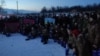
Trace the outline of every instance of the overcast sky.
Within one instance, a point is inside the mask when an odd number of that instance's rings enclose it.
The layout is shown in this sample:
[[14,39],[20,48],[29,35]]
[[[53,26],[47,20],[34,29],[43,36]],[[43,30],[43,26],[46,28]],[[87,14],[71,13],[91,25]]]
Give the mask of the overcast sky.
[[[89,4],[95,4],[93,3],[99,4],[100,2],[100,0],[18,0],[19,4],[19,9],[30,10],[36,11],[40,11],[42,7],[43,9],[44,5],[46,7],[59,6],[71,6],[80,5],[85,6]],[[16,9],[17,8],[16,3],[17,0],[5,0],[5,2],[4,7],[7,8],[12,9]]]

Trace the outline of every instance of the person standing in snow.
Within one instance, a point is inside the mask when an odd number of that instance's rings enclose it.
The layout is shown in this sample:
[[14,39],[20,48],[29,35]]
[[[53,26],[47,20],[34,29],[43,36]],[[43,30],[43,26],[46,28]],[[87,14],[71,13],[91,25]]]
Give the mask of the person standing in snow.
[[58,34],[57,40],[59,41],[57,41],[60,45],[62,40],[63,42],[63,38],[62,33],[63,29],[60,25],[57,30],[58,31],[57,36]]
[[94,21],[96,21],[94,25],[95,25],[94,31],[95,37],[93,44],[93,48],[95,48],[91,51],[93,51],[93,56],[100,56],[100,29],[99,31],[100,27],[99,24],[100,26],[100,17],[98,17],[99,15],[97,17],[97,19],[96,17]]
[[4,19],[1,18],[0,21],[0,33],[3,33],[4,27]]
[[25,35],[29,37],[25,40],[30,40],[29,35],[30,37],[31,28],[30,24],[27,24],[25,28]]
[[47,44],[48,42],[49,34],[46,28],[45,27],[42,31],[42,37],[41,42],[43,42],[43,44]]
[[53,36],[54,42],[57,42],[58,40],[58,36],[59,38],[58,33],[58,25],[55,25],[53,33],[54,37]]
[[36,38],[36,33],[37,35],[36,30],[32,25],[31,30],[28,36],[28,39],[32,39]]
[[41,36],[42,35],[43,25],[42,26],[39,22],[38,26],[38,30],[37,28],[38,34],[38,36]]
[[69,36],[67,30],[64,28],[62,28],[61,32],[61,36],[59,42],[60,40],[62,44],[61,44],[65,49]]
[[63,32],[62,36],[63,34],[63,40],[66,44],[67,43],[69,38],[68,29],[64,29]]

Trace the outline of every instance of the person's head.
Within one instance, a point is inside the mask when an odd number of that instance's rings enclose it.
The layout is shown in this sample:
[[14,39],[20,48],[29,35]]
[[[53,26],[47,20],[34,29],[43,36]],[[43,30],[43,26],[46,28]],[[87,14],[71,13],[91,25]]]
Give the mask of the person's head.
[[91,16],[89,19],[89,22],[92,22],[93,20],[93,18]]
[[95,51],[97,49],[97,45],[93,44],[93,46],[92,46]]
[[64,26],[67,24],[63,23],[63,27]]
[[57,30],[54,31],[59,32]]
[[69,26],[71,25],[67,24],[67,28],[71,27]]
[[61,27],[61,30],[63,30],[63,27]]
[[71,30],[70,29],[66,29],[67,33],[68,31],[69,36],[72,36]]
[[61,25],[59,24],[58,22],[57,26]]
[[100,14],[98,12],[97,17],[97,19],[100,19]]
[[92,25],[96,23],[96,19],[95,19],[91,17],[89,19],[89,23]]
[[34,30],[34,27],[32,27],[32,30]]

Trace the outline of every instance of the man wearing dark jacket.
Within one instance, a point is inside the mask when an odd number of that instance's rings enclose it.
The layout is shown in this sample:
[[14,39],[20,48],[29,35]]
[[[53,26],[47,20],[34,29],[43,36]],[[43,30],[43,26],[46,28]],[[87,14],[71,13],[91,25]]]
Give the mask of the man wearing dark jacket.
[[42,32],[42,37],[41,42],[43,42],[43,44],[47,44],[48,43],[49,33],[45,27]]

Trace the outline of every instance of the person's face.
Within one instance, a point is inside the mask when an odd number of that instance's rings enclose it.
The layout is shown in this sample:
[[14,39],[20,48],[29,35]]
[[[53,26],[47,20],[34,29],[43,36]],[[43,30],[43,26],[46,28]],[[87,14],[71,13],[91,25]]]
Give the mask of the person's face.
[[58,32],[57,29],[56,32]]
[[93,18],[89,18],[89,22],[92,22],[93,20]]
[[33,30],[34,30],[33,26],[32,29]]
[[60,29],[63,30],[63,28]]
[[60,24],[57,24],[58,27]]
[[74,23],[76,27],[77,24],[78,23]]
[[100,14],[97,14],[97,18],[99,19],[100,18]]
[[67,29],[68,28],[71,26],[67,25]]
[[62,25],[65,26],[65,24]]

